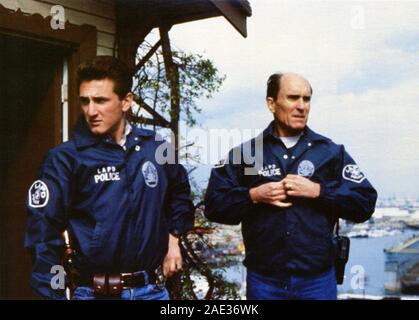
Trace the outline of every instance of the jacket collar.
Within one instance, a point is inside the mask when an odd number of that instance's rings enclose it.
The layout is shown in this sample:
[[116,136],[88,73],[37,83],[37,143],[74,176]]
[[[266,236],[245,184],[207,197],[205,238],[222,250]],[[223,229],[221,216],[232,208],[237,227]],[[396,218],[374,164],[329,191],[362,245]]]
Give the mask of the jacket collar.
[[[303,135],[301,136],[300,141],[303,139],[309,141],[325,141],[329,140],[329,139],[317,133],[312,130],[307,126],[306,126],[303,131]],[[273,139],[275,141],[280,141],[280,140],[275,131],[274,122],[273,120],[263,132],[263,135],[264,139],[269,138]]]
[[[72,139],[73,139],[77,147],[78,148],[82,148],[92,146],[97,144],[108,139],[108,135],[95,135],[90,131],[83,115],[81,115],[78,119],[73,129]],[[142,129],[137,127],[136,125],[132,125],[132,130],[131,134],[136,137],[151,137],[155,135],[154,131]]]

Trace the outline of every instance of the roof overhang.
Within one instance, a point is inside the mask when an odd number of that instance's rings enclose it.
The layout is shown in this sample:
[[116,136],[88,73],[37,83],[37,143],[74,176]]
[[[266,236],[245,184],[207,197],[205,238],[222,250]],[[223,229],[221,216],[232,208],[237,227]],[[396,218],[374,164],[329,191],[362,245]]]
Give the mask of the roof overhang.
[[251,17],[251,9],[250,5],[248,1],[227,1],[213,0],[209,0],[219,11],[237,30],[243,37],[247,37],[247,17]]
[[137,24],[147,24],[149,28],[167,26],[209,18],[220,16],[224,16],[240,33],[243,37],[247,37],[247,30],[246,23],[247,17],[251,16],[251,8],[248,0],[155,0],[116,0],[120,10],[124,12],[130,11],[130,19],[134,18]]

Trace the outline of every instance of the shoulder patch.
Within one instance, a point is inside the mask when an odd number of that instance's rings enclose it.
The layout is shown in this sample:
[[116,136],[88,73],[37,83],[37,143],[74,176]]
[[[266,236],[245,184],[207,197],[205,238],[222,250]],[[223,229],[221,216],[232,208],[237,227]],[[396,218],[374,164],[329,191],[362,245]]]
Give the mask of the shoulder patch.
[[36,180],[31,186],[28,193],[29,201],[29,206],[35,208],[45,207],[48,203],[49,197],[49,191],[47,186],[43,181],[39,180]]
[[343,168],[342,175],[345,180],[351,181],[356,183],[360,183],[366,178],[365,176],[360,170],[357,164],[350,164],[348,165],[347,165]]

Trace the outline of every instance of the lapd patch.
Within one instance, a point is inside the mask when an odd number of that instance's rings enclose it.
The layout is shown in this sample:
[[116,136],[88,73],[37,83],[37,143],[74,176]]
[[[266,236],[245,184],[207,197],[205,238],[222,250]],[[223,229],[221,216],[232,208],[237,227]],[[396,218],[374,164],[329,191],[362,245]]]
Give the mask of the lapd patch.
[[344,179],[357,183],[361,183],[366,177],[365,176],[360,170],[358,166],[359,165],[353,164],[349,165],[346,165],[343,169],[342,174]]
[[279,176],[281,175],[281,171],[279,167],[277,169],[276,164],[270,164],[272,165],[267,165],[258,170],[258,174],[261,176],[268,177],[275,176]]
[[29,206],[35,208],[45,207],[47,205],[49,198],[49,191],[47,186],[43,181],[39,180],[36,180],[31,186],[28,193],[29,201]]
[[94,175],[94,180],[96,184],[100,182],[115,181],[119,181],[120,179],[120,173],[115,166],[105,166],[107,167],[98,168],[96,171],[97,174]]
[[298,175],[304,177],[311,177],[313,174],[315,170],[314,164],[310,161],[308,160],[304,160],[300,162],[298,166]]
[[149,161],[147,161],[143,164],[142,168],[142,172],[145,180],[146,185],[153,188],[157,186],[158,182],[158,175],[157,170],[153,163]]

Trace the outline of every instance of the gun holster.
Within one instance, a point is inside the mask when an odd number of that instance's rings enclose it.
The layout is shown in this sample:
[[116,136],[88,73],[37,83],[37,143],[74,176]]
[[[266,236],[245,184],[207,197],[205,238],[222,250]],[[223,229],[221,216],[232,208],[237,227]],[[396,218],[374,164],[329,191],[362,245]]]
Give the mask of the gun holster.
[[337,284],[342,284],[344,280],[345,267],[349,257],[350,244],[350,240],[348,237],[344,236],[337,235],[335,238],[336,251],[335,268]]

